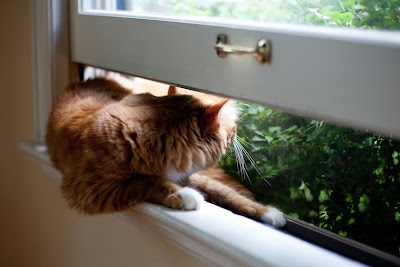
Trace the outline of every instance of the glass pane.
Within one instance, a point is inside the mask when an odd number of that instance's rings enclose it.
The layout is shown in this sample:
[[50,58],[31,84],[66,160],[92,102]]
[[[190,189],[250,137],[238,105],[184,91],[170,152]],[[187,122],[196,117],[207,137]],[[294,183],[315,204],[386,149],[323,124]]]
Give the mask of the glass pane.
[[[220,160],[220,165],[223,169],[251,191],[259,202],[277,206],[289,215],[395,255],[400,257],[400,142],[388,137],[338,126],[322,121],[296,116],[280,111],[239,101],[236,101],[242,113],[238,122],[237,141],[242,145],[232,149]],[[85,79],[97,76],[106,76],[117,79],[127,79],[149,88],[169,87],[148,80],[88,67],[85,71]],[[244,164],[238,164],[241,158],[245,159]],[[158,90],[153,94],[160,95]],[[238,157],[238,151],[243,155]]]
[[101,0],[85,0],[83,5],[85,10],[97,10],[117,12],[125,12],[142,15],[144,14],[201,17],[211,17],[227,19],[232,19],[263,22],[273,22],[299,24],[320,25],[353,28],[368,28],[400,30],[400,2],[397,0],[255,0],[251,1],[247,0],[227,0],[223,1],[213,0]]

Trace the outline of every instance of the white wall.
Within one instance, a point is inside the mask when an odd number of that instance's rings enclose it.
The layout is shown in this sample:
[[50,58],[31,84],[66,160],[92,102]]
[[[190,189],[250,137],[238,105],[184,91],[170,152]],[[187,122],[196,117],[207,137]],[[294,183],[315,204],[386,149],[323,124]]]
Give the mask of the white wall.
[[14,1],[3,1],[0,10],[0,266],[39,266],[43,267],[84,266],[203,266],[199,261],[183,253],[149,233],[130,225],[113,215],[90,217],[81,217],[68,210],[60,197],[58,185],[42,172],[40,164],[26,156],[17,146],[20,141],[33,139],[32,91],[31,84],[30,9],[30,0],[18,0]]

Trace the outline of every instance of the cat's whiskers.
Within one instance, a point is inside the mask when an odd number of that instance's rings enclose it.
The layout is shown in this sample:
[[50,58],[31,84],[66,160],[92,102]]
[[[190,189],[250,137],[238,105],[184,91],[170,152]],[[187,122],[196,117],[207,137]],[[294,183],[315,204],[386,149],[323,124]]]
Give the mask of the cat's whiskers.
[[229,146],[229,155],[227,154],[225,154],[229,159],[234,160],[235,160],[232,156],[233,152],[234,153],[232,149],[232,146]]
[[234,139],[233,145],[234,145],[235,152],[236,158],[237,167],[242,179],[246,178],[250,183],[252,183],[248,174],[248,170],[247,169],[245,160],[243,154],[243,149],[239,142],[238,143],[237,139]]
[[240,141],[240,143],[244,145],[246,148],[251,148],[252,146],[253,145],[242,138],[238,136],[237,137],[238,141]]
[[241,165],[239,163],[238,157],[239,158],[237,155],[239,152],[237,150],[235,142],[237,140],[234,140],[233,144],[235,155],[236,161],[236,165],[238,172],[238,174],[239,172],[241,177],[243,180],[243,176],[241,170]]
[[242,147],[243,149],[243,151],[246,156],[249,160],[254,168],[262,179],[271,186],[272,186],[267,179],[263,176],[259,170],[257,165],[256,163],[249,153]]
[[246,150],[243,146],[240,141],[241,141],[245,144],[252,145],[241,138],[237,136],[233,143],[234,145],[237,162],[238,169],[240,173],[245,175],[250,182],[251,183],[250,179],[248,175],[248,170],[246,166],[244,156],[248,159],[253,167],[261,178],[267,183],[271,186],[272,186],[268,180],[262,175],[258,168],[256,163],[249,153]]

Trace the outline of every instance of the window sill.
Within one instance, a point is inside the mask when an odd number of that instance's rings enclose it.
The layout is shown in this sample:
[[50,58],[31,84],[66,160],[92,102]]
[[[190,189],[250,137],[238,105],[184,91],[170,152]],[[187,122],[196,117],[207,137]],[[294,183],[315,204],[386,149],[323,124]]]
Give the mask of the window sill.
[[[118,214],[123,218],[130,222],[148,230],[187,253],[212,266],[363,266],[360,263],[271,227],[235,214],[212,204],[206,203],[197,211],[178,211],[147,203],[142,203],[128,211]],[[61,175],[52,167],[44,145],[31,142],[22,142],[20,148],[41,162],[46,173],[57,180],[61,181]]]

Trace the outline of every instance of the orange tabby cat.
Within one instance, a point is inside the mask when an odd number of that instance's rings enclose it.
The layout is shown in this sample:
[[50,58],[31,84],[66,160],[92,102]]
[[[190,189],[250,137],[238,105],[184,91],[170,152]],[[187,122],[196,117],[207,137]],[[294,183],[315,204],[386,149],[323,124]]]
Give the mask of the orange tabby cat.
[[234,104],[226,99],[200,97],[200,94],[179,94],[177,88],[171,86],[166,96],[154,96],[148,93],[134,94],[142,90],[124,86],[119,82],[104,78],[91,80],[70,85],[53,108],[49,120],[46,140],[52,163],[63,174],[62,189],[63,196],[68,202],[69,206],[85,214],[93,214],[122,211],[140,202],[146,201],[177,209],[191,210],[198,209],[204,199],[243,215],[281,227],[286,223],[283,214],[275,208],[261,205],[254,201],[251,193],[219,169],[212,168],[236,138],[236,123],[238,112]]

